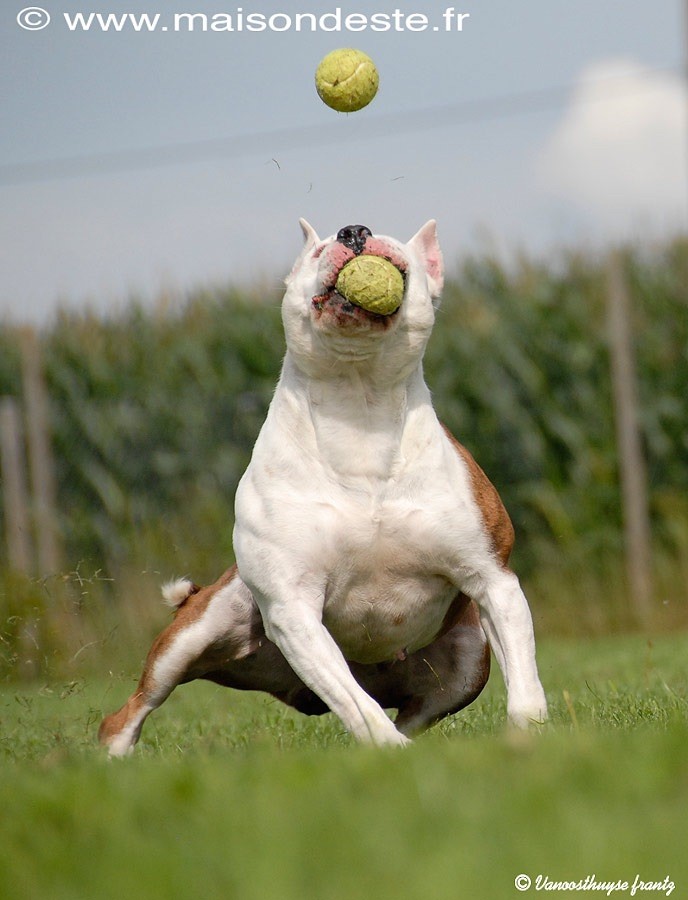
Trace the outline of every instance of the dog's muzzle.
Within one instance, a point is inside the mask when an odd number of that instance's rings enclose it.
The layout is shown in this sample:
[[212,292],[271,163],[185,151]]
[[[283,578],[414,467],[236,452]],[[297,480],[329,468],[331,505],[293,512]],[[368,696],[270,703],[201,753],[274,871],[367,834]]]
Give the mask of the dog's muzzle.
[[324,321],[334,328],[353,328],[357,330],[363,325],[365,330],[372,328],[387,330],[397,317],[397,312],[387,316],[368,311],[351,303],[336,291],[336,282],[340,271],[346,264],[357,256],[366,255],[378,256],[391,262],[402,274],[406,278],[408,267],[408,262],[400,251],[386,240],[375,237],[370,229],[364,225],[356,224],[342,227],[337,233],[335,241],[329,244],[323,251],[316,252],[317,257],[322,252],[319,291],[312,299],[312,308],[318,321],[325,313]]

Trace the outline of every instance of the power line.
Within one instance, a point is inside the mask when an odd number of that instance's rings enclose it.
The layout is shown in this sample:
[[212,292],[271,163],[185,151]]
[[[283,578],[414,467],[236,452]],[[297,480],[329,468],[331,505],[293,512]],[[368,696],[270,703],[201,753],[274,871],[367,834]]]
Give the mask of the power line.
[[[34,161],[0,164],[0,186],[11,186],[92,176],[117,174],[220,159],[232,159],[261,152],[271,155],[289,150],[334,144],[343,140],[339,129],[316,124],[269,130],[219,139],[213,139]],[[530,91],[508,94],[487,99],[472,99],[435,107],[428,107],[347,122],[346,142],[375,139],[546,111],[560,106],[581,83]],[[619,85],[628,75],[615,75],[586,83],[591,84],[606,83]],[[651,68],[652,73],[681,71],[679,66]],[[622,89],[613,96],[628,95],[629,91]]]

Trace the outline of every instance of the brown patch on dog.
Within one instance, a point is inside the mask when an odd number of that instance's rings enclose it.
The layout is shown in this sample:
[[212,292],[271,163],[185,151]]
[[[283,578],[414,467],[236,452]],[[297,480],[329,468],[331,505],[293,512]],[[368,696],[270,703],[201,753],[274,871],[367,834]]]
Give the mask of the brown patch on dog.
[[212,585],[200,588],[194,585],[195,590],[186,598],[174,612],[174,619],[171,625],[160,634],[152,645],[144,670],[143,677],[147,676],[147,671],[158,656],[167,649],[174,639],[179,631],[186,629],[196,621],[204,614],[211,599],[216,592],[231,582],[237,573],[237,566],[235,565],[229,569]]
[[[141,684],[147,681],[149,673],[158,657],[164,653],[179,633],[201,618],[215,594],[234,580],[238,572],[237,565],[233,566],[225,571],[213,584],[201,588],[189,595],[183,603],[177,609],[174,616],[174,620],[154,641],[147,658],[141,678]],[[211,656],[212,649],[204,653]],[[246,653],[250,652],[251,648],[247,648]]]
[[138,714],[144,704],[143,692],[139,691],[130,697],[122,708],[104,718],[101,723],[98,732],[98,739],[101,744],[106,745],[125,728],[130,719]]
[[471,480],[474,498],[481,512],[485,528],[491,539],[496,554],[502,566],[506,567],[509,558],[514,544],[514,531],[512,523],[497,491],[484,473],[468,450],[461,444],[456,439],[447,428],[443,425],[445,433],[467,467]]

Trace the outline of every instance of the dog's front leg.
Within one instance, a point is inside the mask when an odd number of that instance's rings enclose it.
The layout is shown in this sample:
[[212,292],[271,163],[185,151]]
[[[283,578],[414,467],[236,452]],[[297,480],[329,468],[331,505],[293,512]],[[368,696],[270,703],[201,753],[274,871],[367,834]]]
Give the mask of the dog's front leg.
[[538,675],[535,654],[535,644],[532,619],[526,598],[514,573],[507,569],[503,569],[491,578],[483,580],[473,594],[480,610],[481,623],[502,671],[507,691],[507,712],[510,723],[521,728],[547,720],[547,705],[544,692]]
[[324,625],[317,602],[312,605],[299,600],[268,600],[258,595],[256,599],[261,610],[268,637],[277,645],[297,675],[340,719],[347,730],[360,741],[380,745],[402,745],[410,742],[397,729],[376,701],[363,690],[354,678],[340,649]]

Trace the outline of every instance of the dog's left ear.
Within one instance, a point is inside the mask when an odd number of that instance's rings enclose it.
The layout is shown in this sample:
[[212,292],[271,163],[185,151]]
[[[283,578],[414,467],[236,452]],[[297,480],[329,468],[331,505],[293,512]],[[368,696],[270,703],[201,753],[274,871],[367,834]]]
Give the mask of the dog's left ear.
[[299,270],[305,258],[315,245],[320,242],[318,234],[308,222],[303,217],[298,220],[304,236],[304,244],[301,251],[294,264],[290,273],[285,280],[286,285],[290,282]]
[[413,247],[423,261],[428,279],[432,299],[439,297],[442,291],[444,282],[444,266],[442,253],[438,242],[436,221],[431,219],[414,235],[408,243]]

